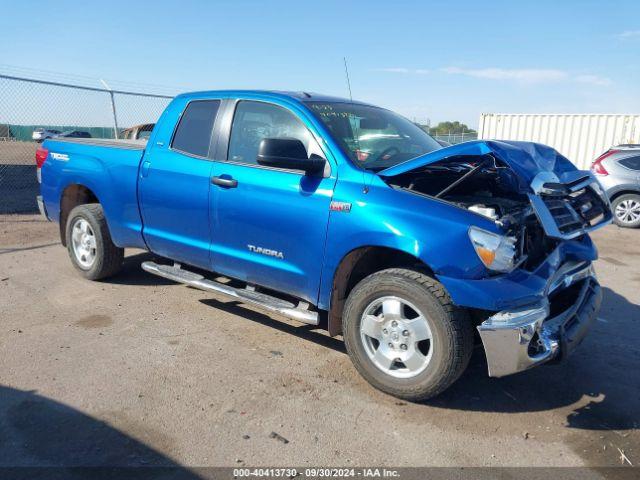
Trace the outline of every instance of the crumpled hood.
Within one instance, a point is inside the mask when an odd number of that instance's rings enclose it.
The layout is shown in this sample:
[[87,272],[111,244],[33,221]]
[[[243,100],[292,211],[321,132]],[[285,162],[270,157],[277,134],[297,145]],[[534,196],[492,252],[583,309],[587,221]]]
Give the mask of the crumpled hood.
[[451,157],[470,156],[478,156],[491,154],[512,168],[527,185],[541,172],[552,172],[562,183],[574,180],[579,173],[584,176],[568,159],[552,148],[538,143],[515,141],[479,140],[462,143],[434,151],[378,172],[380,177],[391,177],[403,174],[415,169],[444,160]]

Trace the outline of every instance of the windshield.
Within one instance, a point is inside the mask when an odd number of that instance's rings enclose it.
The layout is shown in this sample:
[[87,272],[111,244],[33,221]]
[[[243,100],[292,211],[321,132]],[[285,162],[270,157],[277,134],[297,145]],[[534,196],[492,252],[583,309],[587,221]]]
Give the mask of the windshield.
[[390,111],[377,107],[346,103],[322,102],[308,102],[309,107],[328,129],[337,142],[357,166],[366,170],[379,171],[441,148],[435,140],[420,128],[405,118]]

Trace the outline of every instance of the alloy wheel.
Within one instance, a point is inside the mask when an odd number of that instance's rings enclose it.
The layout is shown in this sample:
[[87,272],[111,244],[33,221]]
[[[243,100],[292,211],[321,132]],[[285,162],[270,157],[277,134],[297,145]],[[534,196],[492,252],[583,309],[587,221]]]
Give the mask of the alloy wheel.
[[640,220],[640,201],[632,199],[626,199],[617,204],[615,210],[615,214],[619,221],[623,223],[628,224],[634,223]]
[[95,235],[88,221],[83,218],[78,218],[73,225],[71,239],[72,241],[73,251],[77,261],[83,268],[90,269],[94,263],[96,258],[96,240]]
[[386,296],[377,299],[370,303],[364,311],[360,323],[360,335],[365,352],[374,365],[385,373],[396,378],[408,378],[416,376],[425,370],[431,361],[433,354],[433,338],[428,318],[421,313],[419,309],[406,300],[395,296]]

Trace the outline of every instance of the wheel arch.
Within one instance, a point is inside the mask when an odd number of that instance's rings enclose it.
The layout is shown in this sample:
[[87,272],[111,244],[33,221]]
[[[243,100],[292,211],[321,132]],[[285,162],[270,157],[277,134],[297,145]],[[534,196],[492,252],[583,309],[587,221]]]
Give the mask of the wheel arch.
[[616,191],[610,198],[610,202],[613,203],[613,201],[620,197],[620,196],[629,194],[636,195],[640,196],[640,190],[635,190],[628,188],[626,188],[619,191]]
[[60,238],[63,245],[66,246],[66,234],[65,234],[67,219],[70,212],[76,207],[80,205],[92,203],[101,203],[97,195],[88,187],[82,184],[76,183],[71,183],[65,187],[60,198],[60,215],[59,220]]
[[433,277],[433,270],[419,258],[402,250],[390,247],[372,245],[355,248],[343,256],[334,272],[332,284],[327,323],[328,331],[331,336],[339,335],[342,331],[342,314],[346,299],[353,288],[363,279],[373,273],[389,268],[406,268],[419,271]]

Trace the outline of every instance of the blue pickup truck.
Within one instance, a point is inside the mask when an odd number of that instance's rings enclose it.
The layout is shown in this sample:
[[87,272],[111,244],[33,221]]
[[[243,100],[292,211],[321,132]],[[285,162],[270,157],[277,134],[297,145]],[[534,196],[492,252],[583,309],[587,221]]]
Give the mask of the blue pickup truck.
[[121,268],[125,248],[143,248],[168,261],[144,262],[141,267],[150,273],[238,300],[343,336],[349,356],[362,376],[378,389],[411,401],[434,397],[453,383],[467,367],[477,337],[484,347],[490,376],[500,377],[564,358],[579,344],[595,318],[602,296],[592,265],[598,253],[587,233],[612,221],[608,201],[591,173],[578,170],[554,149],[530,142],[474,141],[444,148],[410,121],[390,111],[369,104],[303,92],[211,91],[178,95],[163,112],[147,142],[65,138],[47,139],[35,155],[42,192],[37,200],[42,214],[60,224],[60,236],[75,267],[86,279],[99,280],[116,274]]

